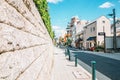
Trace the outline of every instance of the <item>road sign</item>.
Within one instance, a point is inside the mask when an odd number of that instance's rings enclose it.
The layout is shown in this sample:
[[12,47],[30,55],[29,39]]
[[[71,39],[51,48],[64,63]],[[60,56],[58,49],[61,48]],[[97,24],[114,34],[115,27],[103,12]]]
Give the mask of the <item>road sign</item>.
[[105,32],[99,32],[98,35],[105,35]]

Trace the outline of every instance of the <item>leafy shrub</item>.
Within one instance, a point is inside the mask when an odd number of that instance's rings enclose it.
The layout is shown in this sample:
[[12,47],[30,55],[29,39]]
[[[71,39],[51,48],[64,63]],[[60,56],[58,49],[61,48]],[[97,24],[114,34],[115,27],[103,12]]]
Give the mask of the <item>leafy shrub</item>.
[[100,46],[98,46],[94,49],[97,51],[103,51],[104,49],[104,47]]
[[52,39],[55,37],[55,34],[52,30],[50,19],[50,16],[48,10],[48,4],[46,0],[33,0],[41,16],[44,23],[46,27],[48,32]]

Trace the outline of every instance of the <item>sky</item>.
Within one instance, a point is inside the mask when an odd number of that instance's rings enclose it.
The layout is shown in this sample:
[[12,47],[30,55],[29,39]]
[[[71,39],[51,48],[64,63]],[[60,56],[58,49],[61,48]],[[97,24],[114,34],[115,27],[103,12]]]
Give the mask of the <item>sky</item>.
[[71,18],[74,16],[78,16],[80,20],[84,20],[93,21],[100,17],[100,16],[104,16],[103,15],[111,19],[113,18],[107,15],[112,13],[112,8],[113,10],[115,7],[116,12],[116,18],[120,18],[120,0],[47,0],[48,4],[50,17],[51,19],[51,23],[52,27],[55,32],[56,36],[57,37],[61,36],[61,32],[62,34],[65,30],[67,26],[68,22],[70,22]]

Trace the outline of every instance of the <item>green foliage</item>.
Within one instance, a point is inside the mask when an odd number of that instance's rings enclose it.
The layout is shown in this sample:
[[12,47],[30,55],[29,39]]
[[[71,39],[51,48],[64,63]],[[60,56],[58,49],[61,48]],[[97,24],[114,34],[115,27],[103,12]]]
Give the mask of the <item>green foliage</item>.
[[52,30],[50,19],[50,16],[48,10],[48,4],[46,0],[33,0],[41,16],[46,27],[48,31],[48,32],[53,40],[54,36],[55,38],[55,34]]
[[97,51],[103,51],[104,49],[104,47],[100,46],[98,46],[94,49]]
[[68,37],[67,40],[66,45],[70,46],[72,42],[72,39],[71,41]]

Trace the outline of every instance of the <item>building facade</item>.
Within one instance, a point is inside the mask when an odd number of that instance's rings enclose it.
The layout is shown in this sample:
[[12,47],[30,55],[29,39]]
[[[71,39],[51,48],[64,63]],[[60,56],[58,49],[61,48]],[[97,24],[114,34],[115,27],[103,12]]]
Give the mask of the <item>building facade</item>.
[[85,20],[81,20],[77,23],[79,24],[76,26],[76,40],[75,40],[77,44],[76,48],[77,47],[78,48],[82,48],[83,46],[83,35],[84,31],[83,27],[89,23],[89,22]]
[[[120,20],[119,18],[116,22],[116,36],[120,36]],[[111,28],[111,32],[113,36],[113,27],[114,27],[112,23]]]
[[90,23],[85,26],[84,27],[83,39],[83,41],[84,39],[83,44],[86,49],[93,47],[102,46],[104,46],[104,36],[97,35],[99,34],[97,33],[103,32],[107,35],[105,36],[111,36],[111,30],[110,23],[109,19],[104,16],[102,16],[100,17],[94,21]]
[[98,18],[94,21],[90,22],[83,20],[79,20],[79,19],[78,17],[74,17],[71,19],[71,23],[69,24],[69,28],[67,32],[69,32],[71,35],[72,42],[72,46],[78,48],[78,47],[81,48],[88,49],[92,47],[103,46],[104,48],[104,37],[103,35],[99,36],[101,35],[98,35],[98,33],[103,32],[107,35],[106,36],[112,36],[111,33],[111,27],[110,20],[104,16],[102,16]]
[[72,43],[70,44],[74,47],[76,47],[75,41],[76,39],[76,28],[78,24],[79,20],[80,19],[76,16],[75,16],[73,17],[72,17],[70,22],[69,25],[68,25],[71,36]]

